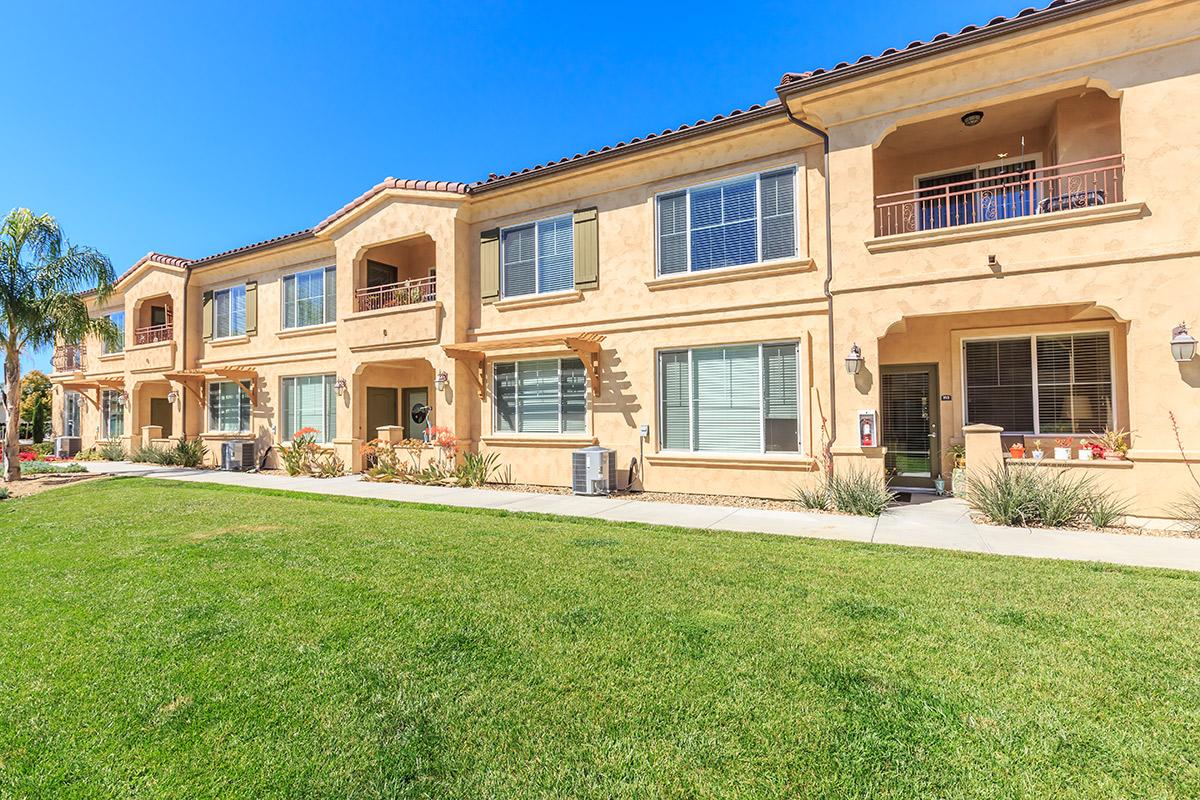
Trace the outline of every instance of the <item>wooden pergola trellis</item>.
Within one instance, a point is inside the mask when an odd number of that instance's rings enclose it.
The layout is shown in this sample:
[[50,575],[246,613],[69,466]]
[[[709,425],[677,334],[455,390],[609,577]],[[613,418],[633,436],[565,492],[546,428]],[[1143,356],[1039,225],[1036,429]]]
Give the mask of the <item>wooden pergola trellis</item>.
[[513,339],[455,343],[443,347],[444,352],[451,358],[472,364],[471,375],[477,385],[480,398],[484,398],[486,391],[486,361],[496,354],[515,350],[566,349],[579,356],[588,375],[590,388],[594,397],[598,397],[600,392],[599,366],[601,345],[606,336],[598,333],[584,332],[583,333],[551,335]]
[[124,377],[116,376],[63,382],[62,386],[65,391],[74,391],[91,403],[95,409],[99,410],[101,406],[101,392],[106,390],[113,391],[124,391]]
[[[185,391],[190,392],[202,406],[206,404],[204,388],[207,382],[217,380],[226,380],[234,382],[242,392],[250,398],[252,407],[257,407],[258,390],[257,371],[254,367],[238,366],[224,366],[201,369],[188,369],[163,373],[166,379],[183,387]],[[245,386],[242,382],[249,382],[249,387]]]

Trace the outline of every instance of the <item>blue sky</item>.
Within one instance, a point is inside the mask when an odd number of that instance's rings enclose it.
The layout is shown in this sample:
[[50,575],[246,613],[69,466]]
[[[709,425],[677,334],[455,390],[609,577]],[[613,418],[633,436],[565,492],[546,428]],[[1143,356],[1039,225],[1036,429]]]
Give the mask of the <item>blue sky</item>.
[[[0,210],[23,206],[57,216],[71,240],[96,247],[110,257],[118,274],[149,250],[196,257],[310,226],[386,176],[472,181],[768,100],[781,74],[833,64],[1019,11],[1015,0],[897,3],[866,0],[850,3],[607,3],[598,5],[474,3],[315,3],[298,1],[283,3],[31,3],[10,5],[4,12],[7,74],[0,123]],[[36,353],[24,368],[48,368],[48,353]]]

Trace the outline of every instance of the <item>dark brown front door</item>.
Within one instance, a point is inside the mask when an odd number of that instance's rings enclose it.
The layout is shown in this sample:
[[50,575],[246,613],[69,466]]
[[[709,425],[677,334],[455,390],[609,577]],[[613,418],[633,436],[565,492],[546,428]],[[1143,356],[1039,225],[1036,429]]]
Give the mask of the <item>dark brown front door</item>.
[[892,485],[901,488],[933,488],[935,478],[940,477],[940,437],[938,411],[938,378],[936,365],[884,365],[881,371],[881,442],[886,449],[885,463]]
[[162,435],[164,438],[172,436],[172,408],[170,402],[165,398],[150,398],[150,424],[162,427]]
[[414,417],[414,409],[419,406],[427,406],[429,398],[428,388],[423,387],[403,388],[403,422],[405,433],[405,438],[418,440],[422,439],[427,428],[430,424],[426,415],[417,414],[423,420],[419,422]]
[[386,387],[367,387],[367,436],[369,441],[379,437],[378,428],[384,426],[394,426],[399,424],[398,411],[397,389]]

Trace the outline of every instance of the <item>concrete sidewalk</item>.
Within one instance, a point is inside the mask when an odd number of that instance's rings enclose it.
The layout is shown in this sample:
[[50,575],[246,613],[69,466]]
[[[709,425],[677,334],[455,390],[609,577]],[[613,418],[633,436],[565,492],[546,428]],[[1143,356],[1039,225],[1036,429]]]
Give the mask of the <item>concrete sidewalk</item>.
[[130,463],[85,462],[92,472],[385,500],[542,513],[725,531],[754,532],[1021,556],[1110,563],[1200,571],[1200,539],[1001,527],[973,523],[963,500],[914,495],[914,502],[893,507],[878,519],[801,511],[783,511],[643,501],[632,499],[532,493],[502,490],[373,483],[362,481],[359,476],[326,479],[158,467]]

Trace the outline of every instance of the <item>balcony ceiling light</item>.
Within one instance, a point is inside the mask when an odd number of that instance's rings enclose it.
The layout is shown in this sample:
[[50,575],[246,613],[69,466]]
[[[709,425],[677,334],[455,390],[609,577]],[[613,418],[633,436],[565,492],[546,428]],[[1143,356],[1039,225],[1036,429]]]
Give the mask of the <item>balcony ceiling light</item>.
[[980,123],[985,113],[977,110],[966,113],[960,118],[963,125],[967,127],[972,127]]

